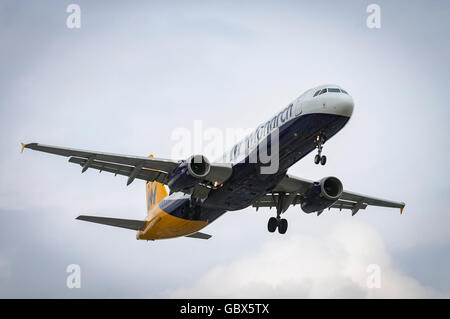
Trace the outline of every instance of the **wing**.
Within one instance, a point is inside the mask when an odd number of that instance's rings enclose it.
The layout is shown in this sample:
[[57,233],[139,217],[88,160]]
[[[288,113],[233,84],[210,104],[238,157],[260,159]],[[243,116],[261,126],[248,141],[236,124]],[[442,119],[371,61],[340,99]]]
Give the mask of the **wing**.
[[[79,164],[82,168],[83,173],[89,168],[97,169],[101,172],[104,171],[128,177],[127,185],[131,184],[136,178],[148,181],[156,181],[165,184],[167,184],[174,169],[180,165],[181,161],[172,160],[148,157],[123,155],[66,148],[35,143],[25,144],[22,143],[22,152],[24,148],[69,157],[69,162]],[[205,178],[206,181],[223,183],[231,174],[231,167],[224,164],[211,164],[210,172]],[[201,192],[205,187],[197,187],[197,191]]]
[[[305,193],[312,186],[313,181],[292,176],[286,175],[282,181],[273,189],[271,193],[263,196],[253,204],[253,207],[277,207],[279,204],[283,213],[291,205],[301,204],[303,198]],[[401,213],[402,213],[405,203],[386,200],[373,197],[344,190],[341,196],[330,208],[347,209],[351,210],[353,216],[361,209],[364,209],[368,206],[375,206],[395,208],[399,208]],[[317,214],[320,215],[321,211]]]

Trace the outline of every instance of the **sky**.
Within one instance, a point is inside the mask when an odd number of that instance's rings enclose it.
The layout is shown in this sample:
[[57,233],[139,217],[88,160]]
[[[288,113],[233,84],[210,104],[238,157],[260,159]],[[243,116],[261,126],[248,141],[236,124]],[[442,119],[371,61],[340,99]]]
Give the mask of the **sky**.
[[[368,1],[157,1],[0,1],[0,298],[155,298],[234,297],[255,298],[448,298],[450,294],[450,251],[449,142],[447,85],[450,81],[449,1],[379,1],[381,28],[367,28]],[[304,214],[297,205],[284,214],[290,225],[285,235],[267,233],[267,221],[276,211],[247,209],[228,213],[203,230],[214,236],[208,241],[186,238],[149,242],[136,240],[132,231],[73,220],[81,214],[137,219],[145,217],[145,182],[137,180],[127,187],[125,178],[89,170],[81,176],[79,167],[67,162],[66,158],[30,151],[20,152],[20,142],[30,142],[125,154],[171,158],[176,142],[172,135],[180,129],[192,130],[197,120],[205,127],[222,130],[255,128],[306,90],[325,83],[339,84],[353,96],[356,108],[348,124],[324,146],[327,166],[314,165],[312,153],[289,169],[289,174],[315,180],[331,175],[339,177],[347,190],[407,203],[403,215],[393,209],[371,207],[353,216],[348,212],[326,211],[320,216]],[[81,28],[67,28],[67,6],[73,2],[81,6]],[[81,288],[67,287],[67,266],[73,264],[81,266]],[[380,287],[368,288],[371,265],[379,267]]]

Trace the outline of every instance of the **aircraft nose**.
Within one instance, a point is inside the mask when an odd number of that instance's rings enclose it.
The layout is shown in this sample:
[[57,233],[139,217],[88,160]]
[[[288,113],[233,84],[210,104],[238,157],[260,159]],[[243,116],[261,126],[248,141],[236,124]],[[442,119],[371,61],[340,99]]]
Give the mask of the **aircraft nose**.
[[340,94],[339,98],[335,103],[335,109],[338,114],[344,116],[351,117],[354,107],[354,103],[353,99],[350,95],[346,94]]

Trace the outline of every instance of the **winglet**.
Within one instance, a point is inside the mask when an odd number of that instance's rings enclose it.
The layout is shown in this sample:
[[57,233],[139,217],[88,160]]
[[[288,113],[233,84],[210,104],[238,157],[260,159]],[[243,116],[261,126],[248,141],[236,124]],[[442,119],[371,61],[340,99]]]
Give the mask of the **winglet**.
[[405,206],[405,205],[404,203],[402,207],[400,207],[400,214],[404,213],[403,212],[403,210]]
[[26,144],[21,142],[21,153],[23,153],[24,149],[26,146]]

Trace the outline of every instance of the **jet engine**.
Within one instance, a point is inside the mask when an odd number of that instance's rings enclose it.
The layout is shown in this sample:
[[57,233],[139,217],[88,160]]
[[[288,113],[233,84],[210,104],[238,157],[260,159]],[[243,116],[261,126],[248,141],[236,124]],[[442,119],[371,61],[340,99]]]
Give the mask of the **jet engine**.
[[302,201],[301,206],[302,210],[306,213],[311,213],[323,210],[329,207],[339,199],[342,194],[343,190],[343,186],[341,182],[338,178],[334,177],[325,177],[319,181],[314,183],[305,194],[304,200]]
[[173,171],[172,176],[168,183],[169,188],[173,191],[180,191],[185,190],[191,188],[206,176],[207,176],[210,171],[210,163],[206,157],[202,155],[193,155],[183,162]]

